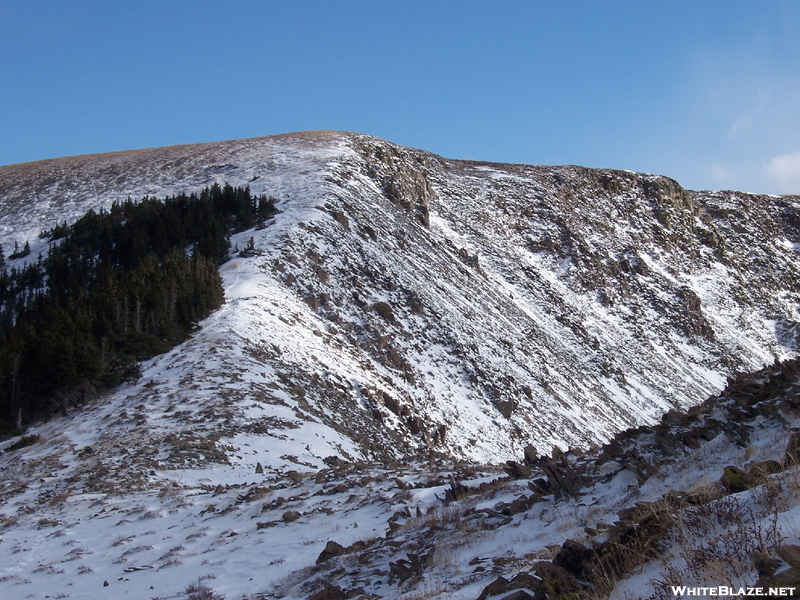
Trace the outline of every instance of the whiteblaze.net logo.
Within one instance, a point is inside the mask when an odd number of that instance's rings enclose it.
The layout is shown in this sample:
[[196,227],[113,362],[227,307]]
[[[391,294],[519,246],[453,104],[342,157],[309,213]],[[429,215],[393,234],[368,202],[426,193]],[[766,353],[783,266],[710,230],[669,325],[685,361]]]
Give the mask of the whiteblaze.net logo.
[[793,597],[796,587],[733,587],[729,586],[707,587],[671,586],[672,594],[677,597],[699,597],[703,596],[718,597]]

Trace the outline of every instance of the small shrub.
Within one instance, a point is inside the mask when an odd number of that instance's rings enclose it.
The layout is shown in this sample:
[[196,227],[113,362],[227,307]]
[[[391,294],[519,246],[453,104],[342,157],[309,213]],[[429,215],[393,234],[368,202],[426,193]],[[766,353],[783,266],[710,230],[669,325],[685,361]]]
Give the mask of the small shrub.
[[225,600],[224,596],[215,592],[213,589],[200,583],[189,585],[183,592],[184,595],[183,600]]
[[40,436],[36,434],[22,436],[17,442],[16,442],[4,449],[5,453],[11,452],[31,445],[38,442],[40,440]]
[[158,559],[160,561],[164,561],[172,557],[180,551],[185,550],[184,546],[179,545],[169,549],[169,550]]
[[112,541],[111,546],[113,547],[117,547],[121,545],[134,539],[135,536],[131,535],[126,536],[118,536]]
[[145,551],[153,550],[153,545],[140,545],[133,548],[126,550],[122,555],[122,557],[130,556],[130,555]]
[[178,566],[184,563],[181,560],[176,558],[168,558],[159,566],[159,570],[166,568]]
[[[655,592],[654,597],[661,600],[672,597],[670,585],[680,585],[687,581],[710,585],[719,581],[727,581],[745,587],[757,577],[751,558],[754,553],[767,552],[785,542],[779,527],[779,513],[774,502],[776,496],[774,490],[762,486],[759,493],[753,495],[754,502],[732,495],[681,511],[677,525],[672,536],[682,561],[675,565],[665,564],[661,572],[661,578],[652,580]],[[760,498],[764,510],[758,511]]]

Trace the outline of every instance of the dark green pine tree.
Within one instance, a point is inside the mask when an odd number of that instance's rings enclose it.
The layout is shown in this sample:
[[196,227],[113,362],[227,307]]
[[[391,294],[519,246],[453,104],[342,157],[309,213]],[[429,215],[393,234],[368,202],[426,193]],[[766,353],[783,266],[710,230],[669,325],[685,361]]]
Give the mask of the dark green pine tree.
[[[109,211],[90,211],[72,225],[57,225],[50,235],[60,243],[51,245],[46,258],[9,271],[0,247],[0,435],[17,432],[24,422],[59,409],[65,411],[86,398],[87,390],[105,388],[140,377],[139,361],[165,351],[186,338],[206,316],[225,300],[218,265],[228,257],[230,233],[251,227],[276,213],[274,198],[252,198],[249,189],[215,185],[196,195],[113,203]],[[17,245],[12,258],[31,252],[28,242],[21,251]]]

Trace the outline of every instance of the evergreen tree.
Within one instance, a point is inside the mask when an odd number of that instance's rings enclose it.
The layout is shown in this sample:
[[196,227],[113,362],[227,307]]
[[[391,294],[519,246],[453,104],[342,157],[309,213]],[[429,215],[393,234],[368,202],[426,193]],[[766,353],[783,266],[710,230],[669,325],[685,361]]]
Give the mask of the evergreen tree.
[[[70,227],[65,223],[54,228],[51,239],[59,239],[38,262],[8,271],[0,249],[0,433],[16,431],[25,419],[45,414],[57,407],[65,411],[85,397],[86,389],[108,387],[140,377],[138,362],[170,348],[185,339],[199,321],[224,302],[223,289],[217,266],[228,257],[230,233],[250,227],[275,207],[265,198],[253,199],[248,188],[215,185],[196,195],[181,195],[159,201],[148,197],[137,204],[130,200],[114,203],[108,211],[90,211]],[[13,257],[31,252],[28,242],[21,252],[17,244]]]

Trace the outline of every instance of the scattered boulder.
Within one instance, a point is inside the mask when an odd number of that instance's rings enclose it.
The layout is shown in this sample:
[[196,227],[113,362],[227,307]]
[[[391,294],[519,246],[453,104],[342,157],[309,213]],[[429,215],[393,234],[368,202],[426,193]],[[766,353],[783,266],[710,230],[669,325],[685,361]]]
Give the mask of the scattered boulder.
[[300,512],[294,511],[288,511],[282,514],[282,518],[283,522],[288,523],[293,522],[297,520],[302,516]]
[[582,598],[582,588],[572,575],[563,568],[550,562],[544,561],[536,563],[534,574],[523,572],[519,573],[509,580],[501,576],[485,587],[477,600],[483,600],[487,598],[513,592],[513,594],[503,597],[503,600],[526,600],[533,598],[545,600],[569,598],[577,600]]
[[316,560],[316,564],[318,565],[334,557],[342,555],[346,553],[346,548],[340,544],[332,540],[329,540],[325,547]]
[[395,323],[395,318],[391,307],[388,303],[380,301],[373,304],[372,308],[375,312],[385,320],[391,323]]
[[739,493],[751,489],[757,485],[754,477],[736,466],[726,466],[723,471],[723,475],[720,481],[725,489],[732,493]]
[[342,588],[334,584],[328,582],[324,582],[323,587],[315,593],[310,596],[308,600],[347,600],[349,597]]
[[509,476],[514,479],[528,479],[533,475],[530,467],[524,463],[522,463],[512,460],[508,460],[504,469]]
[[591,581],[595,579],[597,555],[595,551],[584,546],[580,543],[571,539],[567,539],[553,560],[553,564],[563,568],[574,577],[583,581]]

